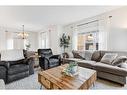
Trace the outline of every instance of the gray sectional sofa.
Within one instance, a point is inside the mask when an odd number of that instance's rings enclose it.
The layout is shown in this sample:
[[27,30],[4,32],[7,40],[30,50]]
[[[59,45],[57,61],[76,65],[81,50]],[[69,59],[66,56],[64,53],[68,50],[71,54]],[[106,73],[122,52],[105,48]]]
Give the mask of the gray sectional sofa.
[[[117,65],[120,64],[124,63],[119,61],[118,60],[117,64],[110,64],[101,62],[102,59],[104,55],[108,53],[113,54],[117,54],[117,57],[114,59],[116,59],[122,56],[127,56],[127,52],[117,51],[73,51],[74,59],[76,58],[77,59],[81,59],[79,60],[75,60],[77,61],[79,66],[87,68],[93,69],[97,71],[97,76],[100,78],[106,79],[111,81],[116,82],[122,85],[125,85],[126,83],[127,71],[127,67],[126,58],[123,59],[125,59],[124,62],[125,64],[124,66],[120,67],[120,65]],[[78,56],[74,54],[74,52],[79,53],[79,55]],[[68,59],[68,58],[66,58],[66,62]],[[69,55],[67,56],[69,57]],[[114,60],[113,61],[114,63]]]

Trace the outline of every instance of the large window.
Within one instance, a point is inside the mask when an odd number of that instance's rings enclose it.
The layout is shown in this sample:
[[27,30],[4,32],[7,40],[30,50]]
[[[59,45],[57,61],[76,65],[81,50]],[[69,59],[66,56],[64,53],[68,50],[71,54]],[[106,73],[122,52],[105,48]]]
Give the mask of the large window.
[[41,35],[41,48],[46,48],[47,44],[47,37],[46,32],[42,32]]
[[78,36],[77,49],[80,50],[98,50],[98,36],[99,38],[98,33],[97,31],[91,31],[93,32],[89,32],[79,33]]

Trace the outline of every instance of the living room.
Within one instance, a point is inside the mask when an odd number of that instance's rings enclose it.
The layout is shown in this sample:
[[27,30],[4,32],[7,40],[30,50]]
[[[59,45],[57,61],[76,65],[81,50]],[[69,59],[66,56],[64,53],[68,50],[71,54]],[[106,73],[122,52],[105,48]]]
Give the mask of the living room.
[[[28,90],[35,89],[39,90],[48,89],[93,89],[97,90],[106,89],[120,89],[124,90],[127,89],[126,79],[127,73],[127,47],[126,43],[127,37],[126,27],[127,23],[126,21],[127,13],[127,6],[0,6],[0,51],[1,55],[0,68],[0,88],[8,90],[9,89],[13,90],[20,89],[30,89]],[[62,81],[60,75],[63,79],[62,71],[60,68],[66,69],[67,63],[71,63],[78,64],[79,69],[84,70],[78,80],[72,82],[73,76],[65,75],[65,78]],[[48,63],[46,63],[43,59],[45,56],[48,61],[50,65],[44,65]],[[60,55],[58,56],[54,56],[54,59],[46,57],[52,55]],[[59,68],[62,72],[52,73],[58,70]],[[87,81],[85,74],[90,78]],[[53,75],[58,76],[53,80]],[[60,84],[59,81],[53,82],[60,79]],[[52,84],[51,86],[47,85],[48,84]],[[85,72],[91,72],[89,74]],[[43,78],[48,81],[44,81]],[[27,58],[29,60],[24,60]],[[101,65],[100,63],[105,63]],[[79,81],[80,77],[82,79]],[[69,77],[68,80],[66,77]],[[50,83],[50,79],[52,79]],[[69,84],[67,84],[69,80]],[[80,81],[83,80],[83,82]]]

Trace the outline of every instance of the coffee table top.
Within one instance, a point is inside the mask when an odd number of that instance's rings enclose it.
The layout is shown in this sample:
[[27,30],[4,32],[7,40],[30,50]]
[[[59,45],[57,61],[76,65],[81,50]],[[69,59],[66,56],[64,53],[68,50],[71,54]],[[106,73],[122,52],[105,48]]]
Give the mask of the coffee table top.
[[43,71],[39,72],[39,74],[43,76],[53,83],[61,88],[66,89],[79,89],[85,82],[86,81],[93,75],[97,73],[95,72],[97,71],[89,69],[81,67],[79,67],[79,74],[73,77],[63,75],[61,72],[66,66],[67,68],[67,64],[53,68]]

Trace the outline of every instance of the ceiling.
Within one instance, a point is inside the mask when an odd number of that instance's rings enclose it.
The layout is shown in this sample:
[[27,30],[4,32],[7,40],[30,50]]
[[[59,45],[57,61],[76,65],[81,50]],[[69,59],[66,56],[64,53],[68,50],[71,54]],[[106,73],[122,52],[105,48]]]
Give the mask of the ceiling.
[[95,16],[108,11],[118,8],[118,6],[1,6],[0,9],[0,26],[3,27],[17,29],[21,30],[24,23],[25,27],[25,30],[30,31],[35,31],[33,32],[39,31],[45,27],[43,26],[50,25],[64,25],[77,21],[90,17]]

